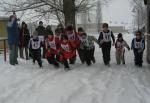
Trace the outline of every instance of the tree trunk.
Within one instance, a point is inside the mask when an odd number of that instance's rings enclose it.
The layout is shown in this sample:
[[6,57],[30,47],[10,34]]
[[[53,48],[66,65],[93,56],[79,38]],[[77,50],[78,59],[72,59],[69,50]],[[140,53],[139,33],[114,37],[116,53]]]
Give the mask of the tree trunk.
[[63,8],[65,20],[65,24],[66,26],[71,24],[71,25],[75,26],[75,0],[63,0]]

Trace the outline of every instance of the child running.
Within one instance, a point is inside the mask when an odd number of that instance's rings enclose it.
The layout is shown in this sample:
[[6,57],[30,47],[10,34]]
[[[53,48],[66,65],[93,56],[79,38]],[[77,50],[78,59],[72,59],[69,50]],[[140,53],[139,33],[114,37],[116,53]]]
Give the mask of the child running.
[[136,66],[141,67],[142,67],[143,59],[143,53],[145,49],[145,41],[143,37],[142,36],[142,32],[141,31],[137,31],[136,34],[136,38],[133,39],[132,42],[131,48],[133,51],[135,57],[134,60]]
[[120,65],[121,63],[125,65],[125,55],[124,57],[125,53],[125,46],[129,51],[130,49],[130,48],[126,41],[124,40],[122,35],[120,32],[118,35],[118,39],[117,39],[115,44],[116,52],[116,57],[117,65]]
[[75,57],[76,56],[76,52],[69,41],[67,35],[63,35],[62,38],[61,44],[59,52],[60,56],[60,61],[62,61],[64,65],[65,70],[71,70],[69,65],[68,60],[69,60]]
[[[68,38],[68,39],[72,46],[74,50],[75,54],[76,54],[76,51],[79,46],[80,42],[79,38],[76,32],[75,31],[73,26],[71,25],[69,26],[67,26],[66,31],[65,35],[66,34]],[[70,64],[75,64],[76,59],[76,55],[74,55],[74,57],[73,57],[69,60]]]
[[84,64],[86,61],[86,64],[89,66],[93,63],[91,62],[95,63],[95,59],[94,55],[95,47],[94,43],[95,41],[98,45],[98,40],[93,36],[89,36],[85,33],[81,33],[80,38],[80,42],[81,40],[79,50],[80,51],[79,54],[82,64]]
[[49,34],[48,37],[48,38],[45,44],[46,44],[46,50],[47,50],[46,54],[47,62],[48,60],[49,64],[53,64],[54,66],[58,68],[59,67],[59,63],[58,63],[56,58],[58,53],[59,46],[59,42],[60,43],[58,39],[57,40],[53,34]]
[[29,43],[29,47],[31,51],[30,50],[32,57],[34,65],[36,60],[37,61],[39,65],[40,68],[42,68],[42,63],[41,56],[41,52],[42,40],[41,42],[38,36],[36,31],[34,31],[33,36],[33,38],[31,38]]
[[[104,23],[102,27],[103,27],[103,29],[101,33],[100,31],[100,35],[98,39],[100,46],[102,49],[103,56],[103,60],[105,65],[110,66],[110,58],[111,44],[113,39],[113,47],[115,43],[115,38],[112,31],[107,28],[109,27],[107,23]],[[112,41],[111,39],[112,37]]]

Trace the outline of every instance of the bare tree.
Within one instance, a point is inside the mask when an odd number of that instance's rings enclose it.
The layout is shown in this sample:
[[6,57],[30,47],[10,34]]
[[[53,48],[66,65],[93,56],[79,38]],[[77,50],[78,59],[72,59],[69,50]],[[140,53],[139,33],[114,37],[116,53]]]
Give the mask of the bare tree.
[[[12,1],[1,0],[0,3],[0,7],[2,12],[11,13],[13,11],[15,11],[21,14],[21,18],[27,12],[32,15],[29,19],[30,20],[31,18],[35,18],[39,19],[44,18],[48,19],[52,18],[58,20],[58,22],[64,25],[71,24],[75,25],[75,15],[80,12],[85,12],[92,8],[93,7],[97,5],[97,0],[93,0],[91,3],[91,0],[10,0]],[[101,0],[101,3],[106,4],[111,0]]]
[[133,24],[139,28],[137,29],[139,29],[145,25],[145,22],[147,18],[146,17],[146,8],[144,4],[143,0],[131,0],[132,6],[133,4],[133,8],[132,12],[135,14],[134,17],[135,22],[134,23],[136,24]]

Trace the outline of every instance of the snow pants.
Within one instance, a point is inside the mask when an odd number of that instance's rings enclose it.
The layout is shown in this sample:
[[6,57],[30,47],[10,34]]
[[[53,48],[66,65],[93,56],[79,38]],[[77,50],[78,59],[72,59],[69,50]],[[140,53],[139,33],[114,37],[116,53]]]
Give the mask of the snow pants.
[[139,53],[138,50],[134,50],[134,54],[135,58],[134,57],[135,65],[136,65],[141,67],[143,62],[143,52]]
[[111,46],[111,42],[107,42],[109,43],[103,43],[101,47],[102,48],[103,58],[104,64],[107,65],[110,63],[110,56]]
[[42,67],[41,52],[41,50],[39,49],[37,50],[32,50],[32,56],[33,62],[34,64],[36,60],[37,61],[39,66]]
[[94,54],[95,49],[94,48],[92,49],[80,49],[78,50],[79,56],[80,59],[82,63],[85,63],[85,61],[87,65],[91,65],[91,61],[93,61],[93,63],[95,63],[95,59]]
[[59,65],[57,61],[56,56],[55,54],[51,54],[51,55],[47,57],[47,62],[48,60],[49,64],[53,64],[55,66],[59,66]]
[[121,50],[116,50],[116,61],[118,65],[122,64],[120,63],[125,64],[125,57],[124,59],[125,50],[119,51]]

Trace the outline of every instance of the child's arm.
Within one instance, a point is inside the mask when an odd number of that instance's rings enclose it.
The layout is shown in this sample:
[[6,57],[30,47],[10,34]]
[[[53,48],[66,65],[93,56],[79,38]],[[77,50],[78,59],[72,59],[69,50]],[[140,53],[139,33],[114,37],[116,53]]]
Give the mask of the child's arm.
[[97,39],[93,36],[89,36],[90,39],[95,42],[99,45],[99,43]]
[[45,43],[45,47],[47,51],[48,48],[48,40],[46,38]]
[[135,49],[134,48],[134,40],[133,38],[131,45],[131,50]]
[[101,31],[98,39],[99,47],[100,45],[100,48],[103,43],[103,33]]
[[31,38],[28,45],[28,48],[31,49]]
[[124,41],[125,45],[125,46],[129,51],[130,49],[130,48],[126,41]]
[[144,52],[145,49],[145,40],[143,38],[142,43],[142,48]]
[[113,45],[115,45],[115,37],[112,31],[111,32],[111,36],[113,41]]

